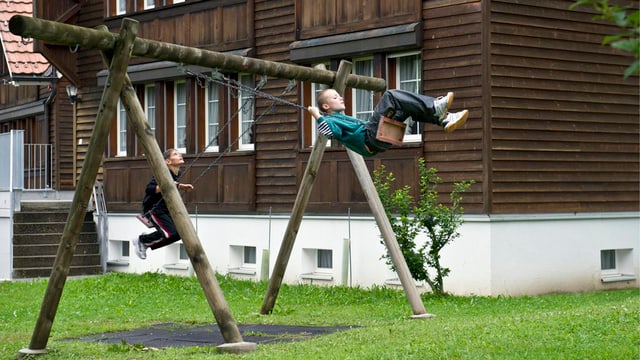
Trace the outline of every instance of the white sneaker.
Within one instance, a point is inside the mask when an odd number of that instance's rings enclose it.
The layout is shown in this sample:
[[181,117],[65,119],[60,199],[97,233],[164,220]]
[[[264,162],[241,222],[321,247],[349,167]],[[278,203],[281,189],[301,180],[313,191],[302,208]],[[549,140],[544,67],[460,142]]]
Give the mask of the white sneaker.
[[448,92],[447,95],[439,97],[434,101],[435,116],[441,123],[447,115],[448,110],[452,103],[454,98],[454,92]]
[[133,245],[135,249],[136,254],[139,258],[143,260],[146,259],[147,255],[146,254],[147,246],[140,242],[139,237],[136,237],[133,241]]
[[457,129],[465,124],[469,114],[468,110],[464,110],[456,113],[448,113],[443,121],[444,132],[451,132]]

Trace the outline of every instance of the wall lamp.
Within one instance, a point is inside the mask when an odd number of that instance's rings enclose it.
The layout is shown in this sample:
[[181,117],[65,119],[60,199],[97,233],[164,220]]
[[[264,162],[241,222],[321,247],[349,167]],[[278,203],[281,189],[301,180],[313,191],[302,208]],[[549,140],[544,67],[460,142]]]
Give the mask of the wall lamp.
[[70,84],[66,86],[66,91],[71,103],[73,104],[80,101],[80,97],[78,94],[78,90],[76,86]]

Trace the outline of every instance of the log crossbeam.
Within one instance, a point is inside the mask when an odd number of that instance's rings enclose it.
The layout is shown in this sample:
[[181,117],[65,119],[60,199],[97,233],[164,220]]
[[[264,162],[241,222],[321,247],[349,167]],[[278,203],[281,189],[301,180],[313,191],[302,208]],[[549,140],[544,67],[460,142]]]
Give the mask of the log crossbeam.
[[[141,38],[136,38],[132,46],[132,56],[136,56],[185,64],[195,65],[235,72],[246,72],[291,80],[308,81],[320,84],[331,85],[335,83],[336,77],[336,72],[324,69],[317,69],[297,65],[275,62],[206,50]],[[27,38],[33,38],[50,43],[103,51],[112,51],[118,38],[118,34],[67,24],[19,15],[15,15],[10,19],[9,28],[12,33]],[[386,80],[378,78],[349,74],[345,80],[345,85],[349,87],[373,91],[384,91],[386,87]]]

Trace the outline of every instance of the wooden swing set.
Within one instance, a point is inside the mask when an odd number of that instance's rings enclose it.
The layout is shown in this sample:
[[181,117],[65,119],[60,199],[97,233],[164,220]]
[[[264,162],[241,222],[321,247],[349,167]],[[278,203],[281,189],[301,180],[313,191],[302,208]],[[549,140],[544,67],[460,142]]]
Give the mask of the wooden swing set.
[[[123,19],[119,34],[109,32],[105,25],[95,29],[87,28],[29,17],[17,15],[10,19],[9,27],[11,32],[24,38],[34,38],[51,43],[99,50],[109,71],[97,113],[94,127],[62,237],[29,347],[19,351],[18,357],[48,353],[46,347],[90,199],[119,98],[126,109],[127,116],[147,156],[146,157],[181,236],[187,253],[225,342],[217,347],[220,351],[236,353],[252,351],[257,347],[255,343],[244,342],[186,209],[175,186],[127,73],[127,66],[132,55],[229,71],[244,72],[301,81],[307,81],[331,86],[341,94],[348,87],[377,91],[386,89],[386,82],[381,79],[350,74],[352,65],[344,60],[335,73],[320,67],[311,68],[226,54],[151,40],[137,38],[138,22],[127,18]],[[296,199],[261,309],[262,314],[272,313],[295,240],[328,139],[318,132]],[[425,309],[379,198],[363,158],[354,152],[346,150],[368,201],[413,312],[412,318],[432,318]],[[400,138],[397,130],[382,134],[392,140]]]

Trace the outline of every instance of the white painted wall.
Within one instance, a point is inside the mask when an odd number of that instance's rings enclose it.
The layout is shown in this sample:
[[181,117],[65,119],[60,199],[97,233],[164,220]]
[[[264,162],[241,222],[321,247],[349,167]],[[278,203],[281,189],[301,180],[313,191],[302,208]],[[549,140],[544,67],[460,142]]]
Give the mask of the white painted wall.
[[[442,264],[452,270],[445,280],[445,291],[460,295],[529,295],[553,292],[568,292],[639,286],[640,262],[640,215],[636,213],[602,213],[590,214],[479,216],[466,216],[460,237],[443,250]],[[319,216],[307,216],[302,221],[284,278],[285,283],[309,282],[300,276],[313,271],[314,261],[304,249],[333,249],[333,268],[331,281],[313,280],[317,284],[338,285],[342,283],[343,238],[351,238],[352,266],[351,285],[366,287],[383,284],[394,275],[381,257],[385,252],[373,217]],[[288,221],[288,216],[223,216],[201,215],[192,220],[214,271],[225,274],[231,269],[241,266],[239,258],[231,250],[232,246],[255,246],[257,250],[257,262],[254,275],[238,275],[245,278],[259,279],[263,249],[270,249],[270,267],[273,268]],[[122,260],[124,266],[110,266],[110,270],[133,272],[158,271],[189,276],[188,261],[179,261],[179,248],[176,244],[154,251],[149,251],[147,260],[138,260],[132,247],[128,258],[118,259],[119,249],[115,240],[130,240],[144,231],[150,231],[136,220],[133,214],[109,214],[110,260]],[[631,281],[605,283],[601,282],[600,253],[604,249],[629,249],[628,256],[621,265],[636,278]],[[177,267],[167,268],[167,264],[181,264]]]
[[9,191],[0,191],[0,280],[8,280],[12,279],[12,247],[13,229],[12,210],[14,206],[14,193]]

